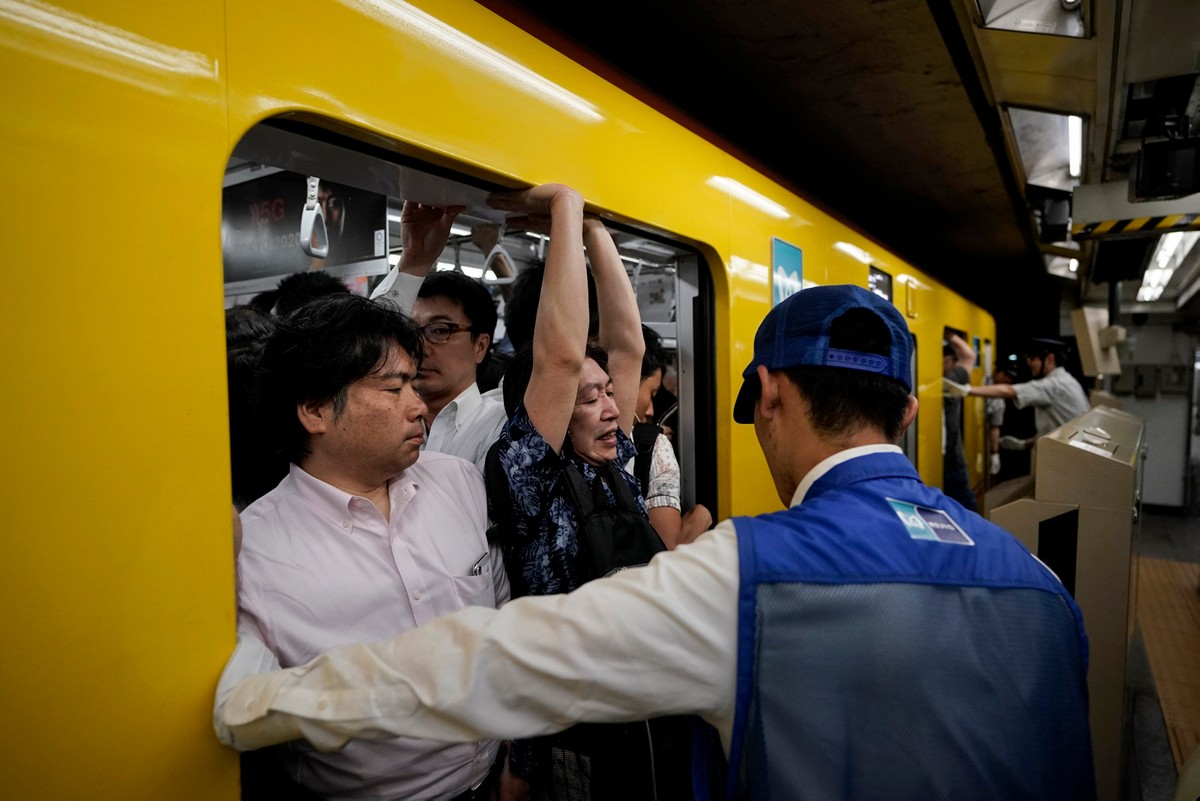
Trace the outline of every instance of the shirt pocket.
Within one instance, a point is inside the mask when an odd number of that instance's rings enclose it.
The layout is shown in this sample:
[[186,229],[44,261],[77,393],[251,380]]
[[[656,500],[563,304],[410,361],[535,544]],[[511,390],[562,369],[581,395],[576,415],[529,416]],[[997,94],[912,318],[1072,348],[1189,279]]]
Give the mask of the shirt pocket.
[[451,576],[451,583],[455,597],[460,607],[471,606],[481,606],[489,608],[495,608],[495,590],[490,567],[486,567],[480,575],[462,576]]

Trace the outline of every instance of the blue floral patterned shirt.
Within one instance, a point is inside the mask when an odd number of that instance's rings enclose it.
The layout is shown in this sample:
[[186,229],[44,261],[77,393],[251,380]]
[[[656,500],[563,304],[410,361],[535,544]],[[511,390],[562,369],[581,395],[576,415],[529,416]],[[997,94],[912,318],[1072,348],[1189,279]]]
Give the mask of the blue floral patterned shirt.
[[[578,458],[557,454],[537,431],[522,403],[504,426],[500,435],[499,460],[507,476],[516,530],[508,533],[512,541],[501,542],[511,575],[519,568],[525,587],[513,586],[513,594],[541,595],[570,592],[582,584],[578,567],[577,518],[564,475],[564,466],[570,457],[590,487],[596,479],[596,469]],[[621,467],[636,456],[636,447],[624,432],[618,430],[618,455],[613,467],[628,484],[644,517],[647,513],[637,480]],[[610,489],[604,484],[604,493],[609,503],[616,503]],[[489,513],[495,503],[489,498]]]

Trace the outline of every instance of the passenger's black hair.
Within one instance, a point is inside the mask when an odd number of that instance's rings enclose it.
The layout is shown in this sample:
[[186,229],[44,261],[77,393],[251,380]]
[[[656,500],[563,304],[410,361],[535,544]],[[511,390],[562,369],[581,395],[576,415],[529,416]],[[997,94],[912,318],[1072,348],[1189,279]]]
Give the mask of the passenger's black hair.
[[[510,294],[506,304],[504,317],[507,336],[515,351],[532,342],[545,270],[545,265],[535,265],[520,272],[512,284]],[[593,338],[597,335],[599,327],[598,306],[595,284],[592,274],[587,271],[589,306],[589,338]]]
[[294,273],[283,278],[277,287],[274,313],[280,317],[286,316],[314,299],[336,294],[348,294],[349,290],[340,280],[320,270]]
[[654,330],[643,324],[642,329],[645,347],[641,365],[641,380],[644,380],[659,370],[665,370],[667,363],[667,357],[662,345],[661,336]]
[[275,487],[287,473],[287,462],[269,447],[259,415],[257,373],[265,343],[276,327],[275,319],[268,313],[250,306],[236,306],[226,311],[227,369],[232,487],[233,502],[240,510]]
[[[505,372],[503,382],[503,397],[506,415],[511,418],[518,406],[522,403],[531,378],[534,365],[532,344],[523,347],[514,353]],[[588,344],[584,355],[594,360],[607,375],[608,372],[608,355],[603,347]]]
[[313,300],[278,322],[278,328],[268,341],[260,365],[265,421],[273,426],[282,454],[291,462],[297,462],[309,453],[307,432],[297,418],[296,407],[302,403],[332,403],[335,417],[344,409],[350,385],[380,369],[390,347],[394,345],[406,352],[418,366],[423,358],[422,337],[414,322],[393,304],[385,300],[374,301],[349,293],[331,295]]
[[497,315],[496,308],[490,293],[482,283],[459,272],[446,270],[430,273],[421,284],[417,298],[445,297],[458,303],[461,307],[471,326],[472,340],[480,334],[487,334],[490,342],[494,337]]
[[[910,394],[901,382],[889,377],[853,369],[817,366],[797,366],[782,371],[808,401],[812,424],[817,432],[828,439],[839,439],[865,427],[878,429],[890,443],[899,440]],[[829,347],[839,349],[890,356],[891,335],[885,323],[869,309],[856,308],[849,310],[832,322]]]

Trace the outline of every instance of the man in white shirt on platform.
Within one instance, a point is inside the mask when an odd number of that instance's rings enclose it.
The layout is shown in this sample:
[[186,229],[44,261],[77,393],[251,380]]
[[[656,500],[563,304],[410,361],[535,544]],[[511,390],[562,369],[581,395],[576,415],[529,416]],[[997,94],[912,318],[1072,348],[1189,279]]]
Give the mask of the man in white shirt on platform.
[[[345,294],[315,300],[281,322],[263,350],[261,391],[266,415],[291,464],[289,474],[277,487],[241,513],[244,535],[238,561],[239,668],[250,671],[303,664],[333,646],[389,638],[469,605],[496,609],[509,598],[509,588],[498,552],[488,550],[486,503],[482,477],[468,461],[437,453],[418,454],[425,440],[423,418],[428,409],[415,388],[423,350],[419,328],[391,304]],[[337,754],[321,754],[302,741],[287,742],[279,751],[290,776],[324,798],[416,799],[474,801],[489,797],[499,745],[494,741],[454,744],[398,736],[377,742],[359,741]]]
[[1031,372],[1032,380],[1018,383],[975,386],[943,379],[947,393],[961,397],[972,396],[1013,400],[1017,408],[1034,407],[1036,436],[1026,439],[1009,436],[1000,438],[1000,447],[1007,450],[1026,450],[1032,447],[1037,438],[1061,426],[1086,412],[1090,407],[1087,396],[1080,384],[1061,364],[1064,360],[1065,344],[1055,339],[1036,338],[1030,340],[1026,349],[1025,360]]

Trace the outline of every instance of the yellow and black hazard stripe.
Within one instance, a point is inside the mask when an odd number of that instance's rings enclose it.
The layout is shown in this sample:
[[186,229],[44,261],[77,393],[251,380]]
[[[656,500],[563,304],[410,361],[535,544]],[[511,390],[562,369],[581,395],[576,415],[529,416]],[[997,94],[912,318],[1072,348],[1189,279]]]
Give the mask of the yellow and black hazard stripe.
[[1200,229],[1200,214],[1178,214],[1152,217],[1143,217],[1121,220],[1112,220],[1082,224],[1075,224],[1072,228],[1073,239],[1079,239],[1159,234],[1174,231]]

